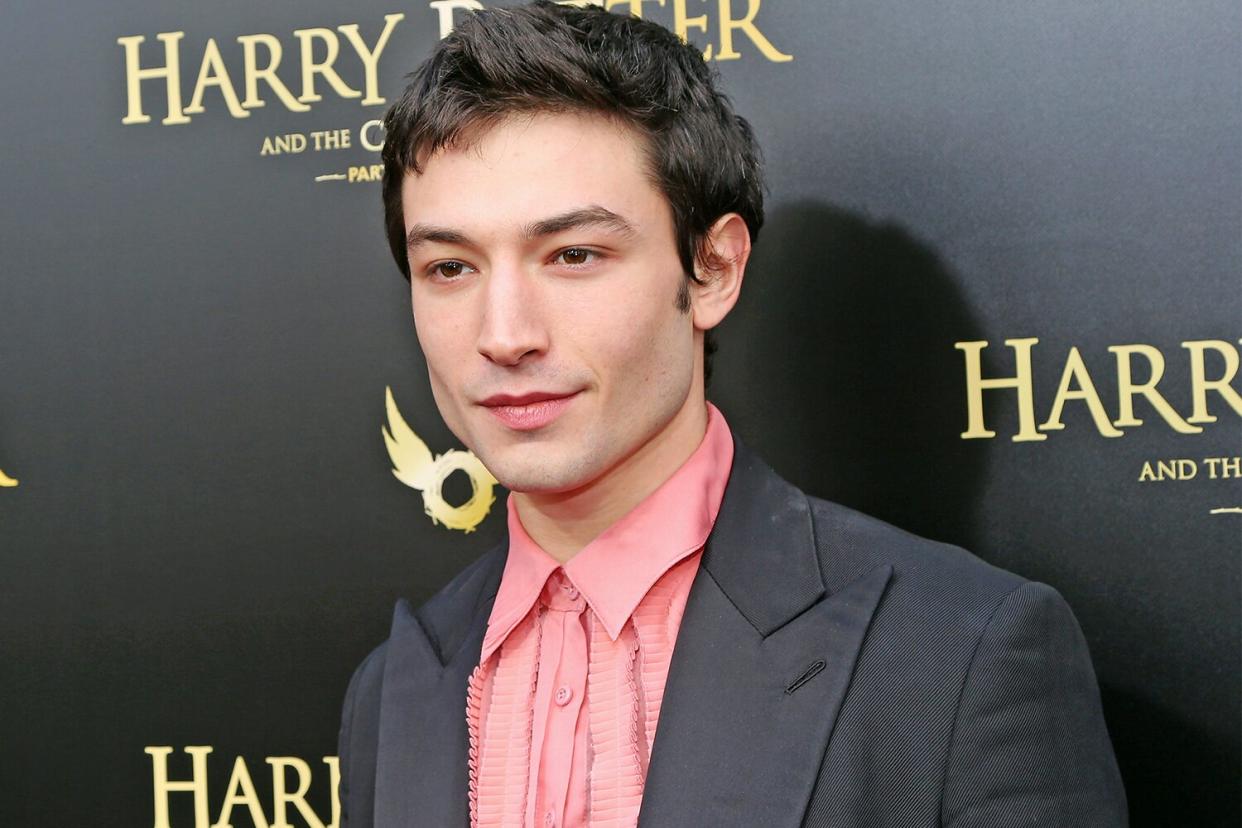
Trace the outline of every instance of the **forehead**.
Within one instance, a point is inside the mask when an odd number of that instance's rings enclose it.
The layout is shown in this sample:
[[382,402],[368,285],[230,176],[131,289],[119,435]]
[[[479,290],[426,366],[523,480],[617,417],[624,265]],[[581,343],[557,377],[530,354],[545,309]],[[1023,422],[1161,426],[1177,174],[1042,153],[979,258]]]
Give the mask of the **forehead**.
[[408,171],[401,187],[405,227],[423,222],[466,227],[524,226],[534,219],[589,205],[599,205],[626,217],[635,224],[662,222],[671,216],[668,205],[650,177],[646,138],[633,129],[601,114],[541,114],[511,116],[483,128],[466,131],[461,140],[426,157],[419,173]]

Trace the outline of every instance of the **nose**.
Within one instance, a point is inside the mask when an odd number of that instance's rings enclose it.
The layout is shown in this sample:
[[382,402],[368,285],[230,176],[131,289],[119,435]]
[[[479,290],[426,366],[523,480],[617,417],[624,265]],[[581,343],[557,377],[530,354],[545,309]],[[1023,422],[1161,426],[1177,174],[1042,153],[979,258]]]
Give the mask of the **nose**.
[[534,355],[545,352],[548,345],[547,331],[544,323],[538,288],[519,267],[497,267],[483,282],[483,312],[477,343],[477,351],[490,361],[503,366],[514,366]]

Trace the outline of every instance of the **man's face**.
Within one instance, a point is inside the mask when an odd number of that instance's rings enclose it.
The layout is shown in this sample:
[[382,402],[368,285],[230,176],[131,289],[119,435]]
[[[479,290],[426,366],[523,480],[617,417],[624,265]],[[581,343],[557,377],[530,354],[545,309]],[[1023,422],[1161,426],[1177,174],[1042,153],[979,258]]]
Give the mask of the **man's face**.
[[641,136],[599,115],[542,115],[512,117],[426,159],[422,174],[408,173],[401,188],[405,228],[411,240],[409,257],[414,318],[436,402],[449,428],[478,456],[501,483],[518,492],[567,492],[591,483],[640,452],[649,452],[702,401],[700,346],[690,316],[677,308],[677,295],[685,276],[676,250],[671,208],[647,176]]

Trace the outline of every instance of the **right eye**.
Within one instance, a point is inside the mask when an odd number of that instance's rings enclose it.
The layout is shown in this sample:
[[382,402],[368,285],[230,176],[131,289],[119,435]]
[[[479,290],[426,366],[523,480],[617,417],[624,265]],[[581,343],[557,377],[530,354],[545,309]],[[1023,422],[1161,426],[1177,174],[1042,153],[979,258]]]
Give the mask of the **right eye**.
[[469,265],[457,260],[446,260],[431,265],[428,269],[428,275],[432,277],[445,281],[453,281],[460,278],[464,274],[473,270]]

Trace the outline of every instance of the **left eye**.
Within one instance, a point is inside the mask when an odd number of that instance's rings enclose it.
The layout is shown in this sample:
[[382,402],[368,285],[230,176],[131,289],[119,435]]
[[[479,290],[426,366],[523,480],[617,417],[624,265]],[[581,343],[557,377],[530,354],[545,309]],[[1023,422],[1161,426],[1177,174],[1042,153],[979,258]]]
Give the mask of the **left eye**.
[[593,251],[582,248],[569,248],[560,252],[554,257],[554,261],[571,266],[580,266],[588,264],[599,255]]

